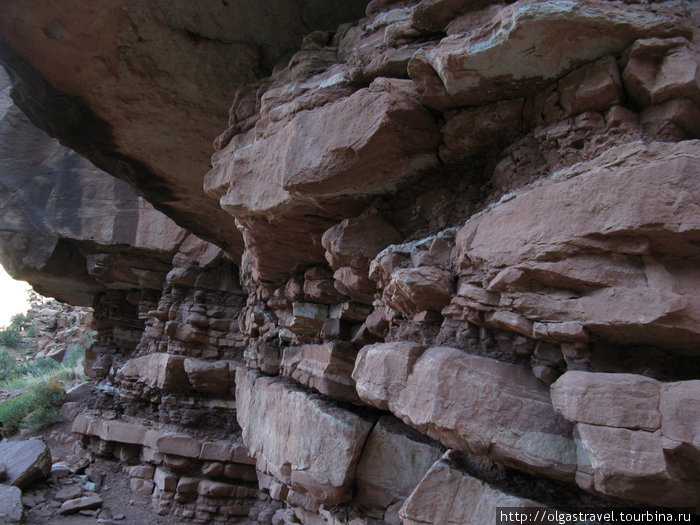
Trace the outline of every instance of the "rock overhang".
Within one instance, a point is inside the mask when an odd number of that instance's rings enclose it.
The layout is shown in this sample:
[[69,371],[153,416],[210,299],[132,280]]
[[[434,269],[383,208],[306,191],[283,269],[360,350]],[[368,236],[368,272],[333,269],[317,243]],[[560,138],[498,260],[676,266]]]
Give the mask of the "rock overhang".
[[287,0],[231,2],[138,2],[126,8],[118,2],[61,5],[39,0],[30,5],[9,5],[0,16],[0,62],[9,70],[13,80],[13,98],[33,123],[94,162],[99,167],[136,187],[138,192],[182,226],[240,256],[243,243],[232,219],[220,209],[217,201],[205,197],[201,181],[208,168],[212,140],[225,124],[230,98],[237,87],[269,74],[275,65],[293,52],[306,34],[317,29],[332,29],[363,14],[367,0],[342,0],[331,4],[316,0],[297,2]]

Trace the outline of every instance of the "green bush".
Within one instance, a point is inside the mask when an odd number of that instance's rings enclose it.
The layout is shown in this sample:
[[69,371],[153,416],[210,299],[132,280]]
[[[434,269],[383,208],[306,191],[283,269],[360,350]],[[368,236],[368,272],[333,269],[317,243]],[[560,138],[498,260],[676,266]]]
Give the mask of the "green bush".
[[24,324],[28,319],[25,314],[21,313],[13,316],[8,327],[0,330],[0,345],[6,346],[14,348],[20,345],[23,341],[22,330]]
[[0,382],[5,381],[17,375],[17,371],[18,365],[15,357],[11,355],[7,349],[2,349],[4,350],[0,350]]
[[19,313],[12,316],[9,327],[14,330],[20,331],[25,323],[29,319],[25,313]]
[[34,395],[38,406],[60,406],[65,394],[61,378],[53,376],[32,386],[30,390]]
[[33,384],[28,391],[0,404],[0,419],[3,423],[6,435],[12,435],[22,428],[36,428],[50,424],[60,419],[59,409],[65,395],[61,382],[57,377],[52,377]]
[[43,375],[50,371],[56,370],[61,368],[61,364],[50,358],[41,357],[36,359],[23,362],[17,369],[17,375],[20,376],[36,376],[35,377]]
[[[20,384],[25,379],[42,377],[53,371],[58,370],[63,366],[51,358],[40,358],[23,362],[18,364],[13,356],[6,350],[0,351],[0,388],[5,389],[14,389],[9,384],[19,380]],[[20,386],[15,388],[22,388]]]
[[10,399],[0,404],[0,418],[3,422],[4,430],[6,436],[12,435],[18,431],[23,418],[33,410],[33,396],[28,392]]
[[29,414],[25,419],[21,427],[35,430],[40,429],[60,421],[62,417],[59,408],[55,406],[42,406]]
[[0,330],[0,345],[14,348],[18,346],[22,341],[22,336],[20,330],[15,330],[11,328]]
[[35,376],[29,375],[17,377],[4,382],[0,383],[0,390],[9,391],[26,390],[37,384],[48,380],[54,378],[60,381],[69,382],[79,379],[83,380],[85,376],[74,369],[66,367],[63,367],[57,370],[48,372],[43,375]]
[[74,368],[83,361],[85,351],[84,347],[79,345],[70,349],[67,356],[63,361],[62,365],[72,368]]
[[[94,342],[95,332],[87,332],[76,346],[69,350],[64,362],[60,363],[50,358],[39,358],[19,363],[11,353],[6,349],[0,351],[0,390],[26,390],[25,392],[0,404],[0,418],[3,422],[7,436],[11,435],[23,428],[37,429],[60,420],[59,409],[65,395],[65,385],[79,378],[79,374],[74,370],[84,357],[85,349]],[[22,320],[16,316],[13,320],[15,326],[21,326]]]

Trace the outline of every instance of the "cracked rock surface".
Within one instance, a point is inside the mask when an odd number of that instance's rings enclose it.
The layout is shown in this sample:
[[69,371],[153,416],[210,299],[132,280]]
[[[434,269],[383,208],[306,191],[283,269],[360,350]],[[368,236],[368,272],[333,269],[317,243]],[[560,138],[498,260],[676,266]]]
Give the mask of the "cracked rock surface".
[[[161,2],[59,7],[36,0],[0,12],[0,60],[10,72],[4,84],[0,258],[14,274],[69,302],[93,305],[96,342],[86,353],[86,369],[95,386],[83,407],[70,407],[76,450],[88,458],[102,456],[131,466],[133,492],[149,500],[156,514],[183,521],[319,525],[480,523],[499,506],[543,509],[622,506],[693,507],[700,493],[699,406],[700,342],[700,9],[697,2],[388,0],[324,2]],[[27,118],[90,159],[106,173],[29,127]]]

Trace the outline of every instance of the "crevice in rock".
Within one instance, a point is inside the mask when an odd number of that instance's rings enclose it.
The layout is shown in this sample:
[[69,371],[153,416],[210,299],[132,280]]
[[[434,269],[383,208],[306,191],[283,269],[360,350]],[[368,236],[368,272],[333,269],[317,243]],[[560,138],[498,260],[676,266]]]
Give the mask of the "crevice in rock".
[[448,464],[506,493],[533,500],[553,508],[580,507],[602,507],[621,506],[634,507],[639,506],[622,500],[595,495],[585,492],[574,485],[547,478],[539,477],[506,467],[488,459],[454,451],[450,451],[447,457]]
[[591,370],[597,372],[620,373],[632,373],[641,375],[665,382],[686,381],[700,378],[700,358],[690,355],[683,355],[653,346],[638,346],[611,345],[601,341],[591,344]]

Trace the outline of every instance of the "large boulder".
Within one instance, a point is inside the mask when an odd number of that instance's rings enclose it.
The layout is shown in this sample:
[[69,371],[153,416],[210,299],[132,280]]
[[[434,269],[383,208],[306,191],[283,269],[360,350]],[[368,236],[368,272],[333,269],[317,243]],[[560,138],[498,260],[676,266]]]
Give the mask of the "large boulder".
[[22,502],[22,493],[20,489],[14,486],[0,485],[0,524],[5,525],[13,525],[23,523],[24,519],[24,510]]
[[700,465],[700,429],[696,423],[699,417],[700,403],[700,380],[671,383],[664,385],[661,391],[659,406],[659,410],[661,414],[661,433],[667,441],[666,448],[671,450],[675,449],[686,453],[696,464]]
[[358,401],[354,382],[351,377],[357,352],[351,344],[343,342],[329,342],[319,345],[305,345],[298,347],[288,347],[284,349],[281,364],[281,374],[286,376],[329,396],[350,401]]
[[393,418],[384,416],[377,422],[369,436],[357,468],[357,481],[358,491],[356,497],[357,502],[365,506],[384,509],[408,497],[441,454],[440,448],[426,441]]
[[467,354],[454,348],[436,347],[427,349],[412,363],[408,360],[409,372],[393,373],[394,363],[405,362],[405,356],[398,352],[396,358],[385,358],[385,352],[393,350],[393,342],[364,347],[359,356],[354,374],[361,399],[380,408],[387,408],[403,421],[449,447],[474,454],[491,457],[516,468],[557,478],[572,481],[576,468],[576,456],[570,423],[554,413],[548,390],[526,367]]
[[577,450],[577,483],[584,489],[597,491],[606,495],[646,503],[653,502],[660,505],[679,506],[692,505],[700,485],[697,469],[700,464],[700,449],[696,422],[700,380],[663,383],[641,375],[568,371],[551,386],[552,400],[555,410],[576,424],[576,432],[580,446]]
[[186,358],[183,364],[189,382],[196,391],[209,394],[223,396],[230,392],[234,384],[235,368],[234,362],[222,361],[211,362],[199,359]]
[[36,439],[21,441],[13,441],[3,440],[0,444],[0,462],[6,466],[6,477],[4,483],[21,488],[28,486],[33,482],[46,477],[51,469],[51,456],[49,448],[43,441]]
[[533,335],[529,327],[534,319],[542,323],[578,323],[590,334],[611,343],[652,345],[681,352],[696,353],[700,312],[700,292],[694,280],[687,280],[687,265],[700,257],[696,239],[700,233],[695,202],[698,192],[700,140],[675,143],[630,144],[613,149],[594,162],[581,162],[559,172],[553,180],[526,191],[472,219],[460,231],[457,238],[459,273],[465,283],[483,282],[462,287],[452,304],[465,310],[494,311],[499,304],[506,307],[500,309],[524,320],[525,335]]
[[402,268],[392,273],[390,280],[384,291],[384,301],[390,307],[406,315],[410,315],[426,310],[439,312],[449,303],[453,287],[453,277],[451,273],[445,270],[428,266],[417,268]]
[[397,399],[408,382],[408,378],[417,360],[425,349],[424,345],[406,342],[391,342],[389,343],[380,343],[363,347],[356,360],[352,376],[356,383],[356,388],[360,398],[366,403],[380,409],[390,410],[390,401]]
[[164,353],[155,353],[130,359],[117,372],[118,381],[126,381],[140,383],[152,388],[169,391],[178,391],[187,390],[191,388],[187,373],[184,366],[185,360],[182,356],[177,356]]
[[305,391],[286,379],[263,376],[256,372],[238,369],[236,375],[237,416],[243,432],[243,439],[251,454],[257,461],[258,469],[270,475],[296,491],[309,496],[319,503],[334,505],[351,499],[356,468],[366,440],[372,426],[371,422]]
[[457,106],[479,106],[500,100],[531,95],[581,65],[607,55],[618,55],[640,37],[690,35],[691,29],[675,11],[661,9],[654,12],[642,7],[592,1],[548,0],[544,1],[520,1],[492,12],[492,18],[477,27],[469,26],[467,31],[460,31],[458,23],[454,24],[454,30],[437,45],[421,49],[412,57],[408,71],[416,82],[425,105],[441,109]]
[[694,475],[691,470],[684,472],[674,468],[665,453],[661,431],[650,432],[583,424],[577,424],[584,453],[580,453],[581,470],[585,471],[589,460],[592,473],[592,487],[587,486],[588,480],[584,477],[579,477],[579,483],[585,488],[592,488],[603,494],[642,503],[653,502],[658,505],[679,507],[693,505],[700,486],[696,470]]
[[552,402],[555,410],[563,414],[570,421],[595,425],[653,431],[659,429],[661,422],[661,415],[658,409],[660,396],[661,383],[653,379],[635,374],[593,374],[585,372],[569,371],[558,379],[551,387]]
[[626,54],[626,63],[623,73],[623,77],[628,94],[633,101],[643,107],[660,104],[676,98],[684,98],[693,100],[696,106],[700,107],[700,72],[697,54],[685,37],[663,39],[657,38],[642,39],[634,43]]
[[455,463],[452,452],[448,452],[433,465],[401,508],[400,515],[404,523],[409,525],[428,524],[457,523],[465,525],[481,525],[485,519],[493,520],[497,515],[497,507],[505,507],[511,510],[545,509],[545,507],[531,500],[509,494],[461,470]]
[[401,234],[385,219],[380,215],[376,213],[355,218],[345,219],[325,232],[321,240],[322,244],[326,251],[326,259],[333,269],[338,269],[342,267],[363,268],[383,249],[402,240]]

